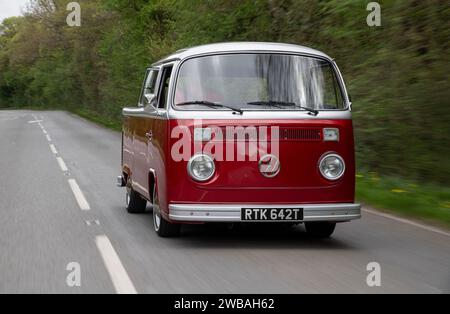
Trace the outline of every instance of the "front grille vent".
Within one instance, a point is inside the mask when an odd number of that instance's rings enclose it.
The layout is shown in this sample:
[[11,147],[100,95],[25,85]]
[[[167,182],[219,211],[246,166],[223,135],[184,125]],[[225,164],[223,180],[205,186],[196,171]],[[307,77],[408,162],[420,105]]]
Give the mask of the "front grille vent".
[[322,134],[321,129],[315,128],[291,128],[287,127],[285,128],[280,128],[279,133],[279,138],[281,142],[283,140],[288,141],[320,141],[322,138]]
[[[280,141],[322,141],[322,130],[319,128],[279,127],[278,137]],[[252,130],[239,136],[235,133],[236,131],[232,129],[228,130],[224,127],[221,127],[224,140],[229,141],[248,141],[261,140],[262,136],[258,127],[250,128]],[[269,141],[276,135],[272,132],[271,127],[267,127],[266,131],[267,133],[267,138]],[[245,126],[242,128],[249,130]]]

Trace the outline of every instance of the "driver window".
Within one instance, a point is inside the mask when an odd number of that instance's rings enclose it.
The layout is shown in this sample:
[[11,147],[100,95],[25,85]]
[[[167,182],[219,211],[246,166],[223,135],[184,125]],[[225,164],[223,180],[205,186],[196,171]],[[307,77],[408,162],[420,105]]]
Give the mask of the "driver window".
[[162,76],[161,81],[161,85],[159,91],[159,97],[158,108],[162,109],[167,108],[168,94],[170,80],[172,72],[172,67],[171,65],[163,68]]

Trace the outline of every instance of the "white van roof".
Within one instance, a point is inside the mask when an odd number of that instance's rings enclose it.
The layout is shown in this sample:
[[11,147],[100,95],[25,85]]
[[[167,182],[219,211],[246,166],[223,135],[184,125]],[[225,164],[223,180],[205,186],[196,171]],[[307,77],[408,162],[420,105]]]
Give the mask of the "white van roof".
[[315,56],[324,58],[331,60],[329,56],[322,52],[308,47],[298,45],[281,43],[259,42],[229,42],[227,43],[218,43],[198,46],[180,50],[162,59],[154,64],[155,65],[162,64],[174,60],[182,60],[194,56],[216,53],[247,52],[282,52]]

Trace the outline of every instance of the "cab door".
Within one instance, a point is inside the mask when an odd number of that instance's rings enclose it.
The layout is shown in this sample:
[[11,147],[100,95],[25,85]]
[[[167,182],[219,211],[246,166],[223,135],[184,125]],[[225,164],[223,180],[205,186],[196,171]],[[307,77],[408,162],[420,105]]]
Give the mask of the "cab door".
[[159,73],[159,68],[151,68],[146,70],[146,76],[143,85],[139,102],[139,108],[136,110],[131,118],[133,127],[133,150],[132,181],[133,189],[142,195],[150,198],[148,183],[149,143],[152,141],[152,133],[154,119],[157,115],[157,101],[156,90]]
[[[169,96],[171,93],[171,87],[173,84],[173,74],[172,76],[173,63],[169,63],[161,66],[156,92],[156,101],[155,99],[156,113],[153,115],[151,124],[148,130],[151,134],[151,139],[148,143],[148,168],[155,176],[160,204],[164,208],[166,207],[167,195],[166,191],[167,185],[167,180],[166,176],[167,168],[167,161],[170,157],[170,149],[168,143],[170,134],[169,129],[168,116]],[[149,191],[150,195],[153,191]]]

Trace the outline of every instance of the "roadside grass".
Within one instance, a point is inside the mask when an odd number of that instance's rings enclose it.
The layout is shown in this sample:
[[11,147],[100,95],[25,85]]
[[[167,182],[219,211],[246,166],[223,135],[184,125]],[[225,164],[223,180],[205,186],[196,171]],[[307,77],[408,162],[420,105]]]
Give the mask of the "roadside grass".
[[119,119],[115,119],[111,117],[109,118],[94,111],[92,111],[87,109],[79,108],[81,109],[77,109],[70,111],[77,115],[98,124],[110,129],[117,131],[121,131],[122,129],[122,121]]
[[439,225],[450,229],[450,188],[428,183],[417,183],[394,177],[380,177],[377,173],[370,172],[368,173],[357,173],[356,196],[358,201],[382,211],[397,213],[403,216],[418,219]]

